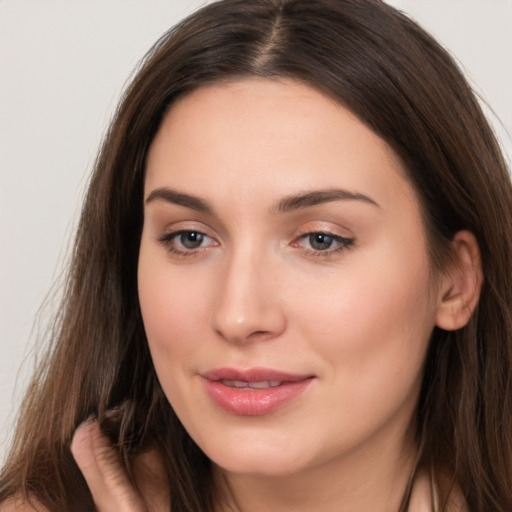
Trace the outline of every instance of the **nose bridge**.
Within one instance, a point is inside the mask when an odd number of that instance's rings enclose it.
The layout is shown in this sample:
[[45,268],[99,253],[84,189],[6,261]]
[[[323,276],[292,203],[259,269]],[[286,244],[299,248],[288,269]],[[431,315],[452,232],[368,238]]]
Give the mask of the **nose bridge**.
[[276,294],[274,274],[270,257],[257,243],[247,241],[244,244],[231,251],[218,278],[216,294],[212,316],[212,327],[220,336],[229,341],[240,342],[258,339],[268,339],[276,336],[282,332],[285,326],[285,319]]

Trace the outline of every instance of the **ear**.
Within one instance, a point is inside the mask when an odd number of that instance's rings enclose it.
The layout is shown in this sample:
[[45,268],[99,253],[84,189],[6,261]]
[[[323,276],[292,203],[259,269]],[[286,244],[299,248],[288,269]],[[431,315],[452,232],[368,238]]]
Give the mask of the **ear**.
[[455,330],[465,326],[468,322],[478,302],[483,279],[483,274],[479,246],[475,237],[470,231],[458,231],[452,241],[452,249],[454,256],[454,260],[442,275],[439,291],[439,299],[436,317],[436,326],[446,330]]

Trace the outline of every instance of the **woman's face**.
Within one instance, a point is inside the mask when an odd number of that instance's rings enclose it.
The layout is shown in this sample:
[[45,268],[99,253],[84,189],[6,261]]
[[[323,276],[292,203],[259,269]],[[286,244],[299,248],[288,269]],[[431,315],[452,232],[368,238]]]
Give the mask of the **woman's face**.
[[405,443],[418,397],[427,345],[435,322],[438,295],[432,277],[418,202],[399,161],[389,146],[343,107],[310,87],[293,82],[254,79],[202,88],[175,103],[163,122],[149,153],[145,186],[145,215],[138,274],[140,301],[147,336],[156,371],[167,398],[192,438],[215,463],[229,472],[256,475],[288,475],[323,465],[352,464],[380,456],[397,457]]

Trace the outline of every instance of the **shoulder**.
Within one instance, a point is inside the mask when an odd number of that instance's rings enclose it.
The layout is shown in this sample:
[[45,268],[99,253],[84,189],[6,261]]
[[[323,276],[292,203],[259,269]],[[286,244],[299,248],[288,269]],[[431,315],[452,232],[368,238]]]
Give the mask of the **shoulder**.
[[[416,478],[411,494],[409,509],[412,512],[434,512],[441,509],[438,485],[432,481],[431,476],[425,471],[420,471]],[[451,488],[446,505],[447,512],[470,512],[467,504],[460,489],[456,486]]]
[[433,512],[432,493],[431,481],[427,473],[422,471],[416,476],[410,499],[409,510],[416,512]]
[[21,498],[9,498],[9,499],[0,504],[0,512],[50,512],[49,510],[41,505],[36,501],[29,502]]

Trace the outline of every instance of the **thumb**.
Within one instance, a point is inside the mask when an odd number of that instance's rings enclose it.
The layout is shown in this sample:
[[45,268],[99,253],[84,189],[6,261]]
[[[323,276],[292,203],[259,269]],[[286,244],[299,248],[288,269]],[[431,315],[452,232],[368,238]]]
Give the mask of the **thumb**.
[[131,512],[146,512],[146,508],[141,496],[131,483],[127,473],[121,463],[117,452],[111,445],[109,439],[101,433],[98,422],[94,421],[81,424],[75,432],[71,445],[71,452],[88,485],[98,512],[112,512],[116,511]]

